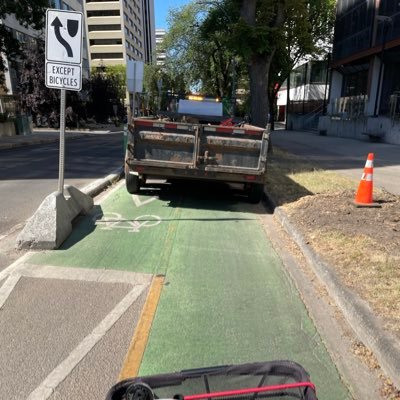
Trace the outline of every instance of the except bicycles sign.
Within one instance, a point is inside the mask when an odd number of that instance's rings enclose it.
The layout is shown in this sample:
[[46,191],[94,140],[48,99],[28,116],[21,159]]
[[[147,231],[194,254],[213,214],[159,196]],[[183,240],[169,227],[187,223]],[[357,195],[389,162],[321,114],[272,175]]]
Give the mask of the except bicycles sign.
[[46,13],[46,86],[50,88],[62,89],[80,91],[82,84],[82,47],[83,43],[82,36],[82,13],[62,10],[48,9]]

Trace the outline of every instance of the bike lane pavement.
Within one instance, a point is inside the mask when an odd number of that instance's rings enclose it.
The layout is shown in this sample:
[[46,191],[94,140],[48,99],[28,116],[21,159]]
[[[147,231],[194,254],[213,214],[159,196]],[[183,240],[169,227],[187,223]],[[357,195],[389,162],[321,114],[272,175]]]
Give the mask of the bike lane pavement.
[[130,196],[124,188],[119,188],[87,217],[82,220],[60,250],[36,254],[29,259],[30,264],[80,268],[106,269],[165,275],[163,288],[139,371],[143,375],[207,366],[279,359],[291,359],[303,365],[316,385],[320,398],[334,400],[351,398],[338,373],[291,280],[286,274],[280,260],[266,236],[253,207],[231,198],[214,198],[210,195],[199,198],[163,187],[141,191],[141,196]]

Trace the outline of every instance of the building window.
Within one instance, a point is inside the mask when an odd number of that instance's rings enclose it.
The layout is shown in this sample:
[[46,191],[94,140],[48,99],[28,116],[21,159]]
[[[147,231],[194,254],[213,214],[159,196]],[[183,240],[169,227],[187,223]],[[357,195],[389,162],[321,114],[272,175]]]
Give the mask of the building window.
[[363,70],[365,71],[361,71],[348,75],[344,75],[344,96],[366,95],[367,93],[368,74],[368,70]]
[[91,55],[91,59],[123,59],[123,53],[92,53]]
[[119,31],[121,29],[121,25],[119,24],[114,24],[110,25],[90,25],[88,26],[88,30],[89,32],[96,31],[111,31],[115,30]]
[[94,10],[92,11],[87,11],[87,17],[108,16],[120,16],[120,11],[118,10]]
[[89,43],[91,44],[89,45],[121,45],[122,43],[122,39],[90,39]]

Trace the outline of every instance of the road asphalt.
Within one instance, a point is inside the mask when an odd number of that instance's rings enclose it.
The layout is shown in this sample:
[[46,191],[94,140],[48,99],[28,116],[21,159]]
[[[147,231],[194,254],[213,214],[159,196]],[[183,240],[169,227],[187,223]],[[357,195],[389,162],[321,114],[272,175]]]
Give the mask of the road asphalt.
[[[59,130],[43,129],[35,129],[31,135],[0,136],[0,149],[7,149],[38,144],[42,144],[58,142],[60,134]],[[89,130],[66,130],[65,135],[66,140],[74,139],[78,139],[84,136],[92,134],[105,134],[112,132],[122,131],[124,127],[108,127],[107,129]]]
[[[189,303],[190,296],[201,296],[201,292],[197,293],[198,285],[211,286],[218,282],[224,282],[230,275],[228,262],[222,276],[215,275],[216,271],[209,270],[201,271],[204,266],[209,264],[198,254],[194,257],[197,262],[188,269],[188,264],[185,260],[186,255],[192,259],[195,250],[186,239],[195,233],[194,241],[201,244],[206,237],[209,244],[209,232],[202,232],[200,228],[199,232],[186,231],[181,224],[180,232],[175,221],[182,220],[182,209],[178,204],[177,208],[170,209],[170,214],[161,216],[164,222],[159,228],[165,230],[164,236],[163,247],[145,259],[145,263],[140,264],[139,272],[147,274],[152,273],[163,274],[167,273],[168,278],[161,303],[159,316],[156,320],[151,333],[148,350],[145,354],[141,369],[141,373],[148,373],[159,372],[159,367],[155,367],[156,363],[161,366],[162,371],[171,370],[171,365],[178,368],[183,363],[171,352],[166,354],[159,360],[161,347],[179,348],[184,345],[184,339],[189,335],[199,345],[194,354],[189,356],[191,361],[195,360],[194,366],[206,366],[197,364],[213,362],[219,358],[224,362],[224,350],[238,347],[237,337],[232,336],[233,343],[223,344],[213,330],[217,324],[223,320],[223,314],[215,321],[210,321],[207,317],[209,309],[194,310]],[[303,242],[296,229],[287,219],[282,210],[276,209],[277,215],[285,228],[298,244],[308,260],[314,266],[318,276],[336,300],[355,331],[367,328],[367,336],[378,345],[374,349],[385,371],[390,376],[400,376],[400,352],[398,343],[394,343],[381,329],[376,317],[361,307],[358,308],[358,299],[354,298],[332,278],[323,268],[330,269],[326,264],[322,265],[318,255],[310,253],[309,247]],[[90,224],[74,232],[62,252],[48,252],[42,256],[37,255],[30,262],[40,264],[80,267],[81,256],[86,251],[90,252],[97,241]],[[128,265],[135,265],[149,249],[149,243],[155,243],[151,239],[152,229],[146,229],[146,226],[151,227],[153,221],[152,214],[160,211],[158,209],[148,211],[147,220],[132,227],[130,229],[143,229],[149,238],[135,245],[134,260],[121,258],[122,252],[112,253],[106,244],[91,266],[85,261],[85,267],[94,268],[105,268],[110,265],[118,269],[126,269]],[[40,143],[44,140],[58,141],[58,134],[45,132],[35,132],[32,137],[14,138],[0,138],[0,148],[9,148],[17,146]],[[262,293],[262,287],[258,288],[256,279],[252,279],[250,287],[243,286],[243,282],[237,281],[238,287],[229,287],[215,288],[214,292],[223,291],[229,291],[233,301],[235,300],[235,293],[251,293],[252,289],[257,288],[255,295]],[[251,225],[253,231],[257,228],[251,220],[251,215],[246,214],[234,214],[235,221],[241,228],[240,234],[237,239],[242,241],[254,234],[246,231],[247,225]],[[181,326],[175,326],[173,318],[177,316],[177,307],[184,294],[185,302],[179,306],[191,315],[201,315],[200,321],[188,320],[184,329],[180,330]],[[250,276],[259,274],[258,264],[272,249],[261,249],[258,245],[254,252],[257,256],[251,268],[255,271],[246,271]],[[204,331],[209,339],[216,340],[219,346],[218,351],[222,351],[219,356],[206,354],[212,343],[203,343]],[[98,209],[101,214],[105,211],[114,212],[111,206],[126,201],[126,198],[117,192],[111,201],[107,203],[104,210]],[[257,336],[264,329],[270,329],[269,323],[264,326],[261,320],[253,332],[256,342],[262,338]],[[216,311],[222,312],[226,311],[233,324],[238,309],[230,306]],[[236,254],[230,261],[230,265],[240,271],[240,255]],[[92,194],[98,193],[106,183],[98,181],[90,190]],[[238,362],[247,361],[245,354],[246,348],[236,352]],[[279,338],[268,344],[280,355],[280,345]],[[312,327],[306,324],[301,328],[318,341]],[[183,217],[192,220],[199,220],[197,214],[192,211]],[[179,261],[175,266],[168,271],[168,265],[172,257]],[[200,217],[211,221],[215,216],[208,212]],[[212,232],[216,235],[215,240],[219,240],[220,234],[216,226]],[[71,138],[81,137],[82,133],[76,133],[68,132]],[[299,307],[296,300],[292,298],[291,303],[295,311]],[[75,253],[71,250],[75,246],[87,246],[87,250],[79,248]],[[181,244],[173,250],[171,246],[171,240]],[[296,328],[288,319],[287,328],[291,330]],[[256,296],[246,297],[249,303],[256,300]],[[144,204],[150,198],[138,200],[139,204]],[[346,398],[345,391],[338,397],[333,396],[332,398]],[[248,320],[248,329],[251,329],[252,320],[246,316]],[[261,310],[264,305],[262,299],[257,307]],[[235,236],[237,229],[230,232],[230,237]],[[282,285],[291,292],[287,282]],[[216,305],[223,300],[215,297]],[[241,337],[244,341],[246,329],[244,329]],[[218,257],[218,252],[209,256],[213,258]],[[235,242],[226,245],[235,248]],[[132,216],[126,220],[134,220],[137,216]],[[182,278],[187,272],[189,280]],[[105,233],[112,226],[105,226]],[[225,218],[233,218],[230,212]],[[309,135],[305,134],[304,138],[309,140]],[[357,141],[350,142],[357,147]],[[340,302],[340,297],[344,297],[345,301]],[[201,325],[202,332],[196,331]],[[318,371],[317,363],[313,370]],[[120,232],[125,232],[127,228],[123,228]],[[335,281],[333,289],[331,279]],[[390,187],[385,186],[386,190],[390,191]],[[118,215],[119,225],[122,220]],[[186,290],[184,285],[190,283]],[[277,275],[275,279],[283,279]],[[246,315],[246,309],[241,311]],[[319,354],[317,359],[324,356]],[[289,298],[294,295],[288,293]],[[224,328],[229,330],[233,326]],[[188,348],[186,354],[192,350]],[[254,354],[256,358],[261,354]],[[380,157],[385,157],[381,152]],[[96,223],[101,227],[101,222]],[[129,241],[124,245],[129,246]],[[364,340],[369,340],[364,335]],[[327,392],[331,387],[326,387]],[[281,332],[282,338],[285,333]],[[272,285],[268,290],[273,289]],[[323,393],[327,393],[324,388]],[[107,207],[111,207],[109,211]],[[93,221],[97,221],[97,217]]]

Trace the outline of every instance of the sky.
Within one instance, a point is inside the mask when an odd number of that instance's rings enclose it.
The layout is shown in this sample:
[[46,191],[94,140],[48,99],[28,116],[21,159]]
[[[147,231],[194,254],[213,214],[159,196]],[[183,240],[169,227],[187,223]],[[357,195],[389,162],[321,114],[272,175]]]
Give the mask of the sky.
[[179,7],[186,4],[190,2],[190,0],[154,0],[155,14],[155,29],[161,28],[165,28],[164,29],[168,28],[167,23],[167,17],[169,8],[174,8]]

